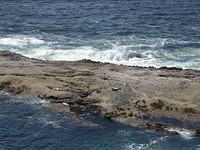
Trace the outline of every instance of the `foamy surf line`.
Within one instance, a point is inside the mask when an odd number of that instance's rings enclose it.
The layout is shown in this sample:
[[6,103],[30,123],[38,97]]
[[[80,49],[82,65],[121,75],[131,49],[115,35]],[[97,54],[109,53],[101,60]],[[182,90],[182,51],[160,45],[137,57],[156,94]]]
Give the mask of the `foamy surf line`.
[[178,133],[180,136],[187,140],[193,139],[195,134],[195,132],[191,130],[183,128],[166,128],[167,131],[174,132]]
[[20,36],[16,36],[14,37],[10,37],[0,38],[0,43],[1,45],[5,45],[14,46],[21,47],[29,45],[38,45],[46,43],[42,40],[37,38],[32,37]]
[[[151,39],[152,38],[142,39],[134,37],[127,37],[113,40],[109,40],[101,39],[103,40],[84,41],[78,42],[66,41],[62,39],[64,41],[56,41],[56,38],[54,43],[50,41],[34,37],[24,36],[10,36],[8,37],[0,38],[0,49],[4,49],[19,53],[27,57],[48,60],[76,61],[84,59],[89,59],[95,61],[105,62],[112,63],[120,65],[120,64],[132,66],[154,67],[157,68],[166,66],[167,67],[176,67],[186,69],[196,69],[200,70],[200,48],[186,47],[175,48],[171,50],[167,50],[167,47],[176,47],[176,45],[191,45],[192,42],[186,41],[181,41],[169,39],[163,39],[159,38]],[[59,44],[63,43],[63,45]]]

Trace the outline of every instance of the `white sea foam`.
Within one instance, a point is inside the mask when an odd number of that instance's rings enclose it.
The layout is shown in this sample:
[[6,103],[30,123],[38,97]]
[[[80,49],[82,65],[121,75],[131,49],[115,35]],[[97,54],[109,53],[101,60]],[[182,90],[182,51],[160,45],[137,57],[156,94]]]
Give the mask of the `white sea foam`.
[[[90,59],[94,61],[108,62],[116,64],[121,64],[135,66],[142,66],[146,67],[151,66],[158,68],[163,66],[172,67],[178,67],[186,69],[200,69],[200,48],[191,48],[193,47],[177,49],[169,50],[163,50],[168,45],[185,44],[192,43],[189,41],[180,41],[171,39],[153,38],[147,38],[142,39],[134,37],[126,37],[121,39],[109,40],[80,41],[76,42],[70,42],[62,41],[63,45],[59,45],[53,44],[53,46],[51,42],[42,40],[37,38],[25,36],[16,36],[14,37],[0,38],[0,48],[3,49],[7,48],[12,51],[19,53],[26,56],[36,58],[48,60],[57,60],[74,61],[84,59]],[[9,45],[19,47],[19,48],[1,47],[2,43],[4,45]],[[58,48],[61,46],[63,48]]]
[[179,133],[181,137],[182,137],[187,140],[189,140],[193,138],[194,134],[194,132],[190,130],[182,128],[167,128],[166,130]]
[[9,100],[9,102],[22,103],[28,104],[31,105],[37,105],[44,106],[48,106],[48,105],[50,102],[46,100],[36,99],[24,99],[23,97],[19,97],[16,99],[12,99],[12,101]]
[[34,37],[22,36],[9,36],[11,37],[6,37],[0,38],[0,45],[7,45],[12,46],[21,47],[29,45],[37,45],[44,44],[44,41],[40,39]]
[[5,91],[0,91],[0,94],[3,94],[4,92]]
[[151,147],[160,143],[166,141],[166,138],[167,140],[168,136],[163,136],[165,137],[160,137],[154,140],[151,140],[149,143],[145,144],[140,144],[134,143],[127,145],[125,149],[128,150],[145,150],[151,148]]
[[[178,52],[179,53],[174,52],[170,53],[163,50],[127,50],[123,47],[120,47],[106,50],[100,51],[98,49],[88,46],[83,46],[85,47],[80,47],[73,49],[68,49],[64,50],[58,49],[53,49],[46,47],[41,47],[36,49],[32,49],[31,52],[27,53],[28,52],[22,52],[23,55],[36,58],[52,60],[61,60],[74,61],[84,59],[90,59],[94,61],[108,62],[116,64],[121,64],[135,66],[140,66],[149,67],[147,66],[160,67],[164,66],[173,67],[178,67],[186,69],[188,68],[195,69],[200,69],[199,67],[200,65],[200,61],[198,57],[200,56],[200,49],[196,49],[196,53]],[[185,61],[184,60],[188,58],[188,59],[189,60]]]
[[4,91],[0,91],[0,95],[8,95],[8,93]]

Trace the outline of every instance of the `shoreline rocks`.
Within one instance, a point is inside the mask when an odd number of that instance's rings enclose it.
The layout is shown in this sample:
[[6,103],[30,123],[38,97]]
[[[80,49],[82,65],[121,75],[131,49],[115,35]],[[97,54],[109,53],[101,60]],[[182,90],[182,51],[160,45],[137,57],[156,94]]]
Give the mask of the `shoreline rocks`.
[[[192,122],[200,122],[200,71],[196,70],[185,70],[174,68],[167,68],[165,67],[158,69],[150,67],[133,67],[121,65],[117,65],[106,63],[94,62],[89,60],[85,60],[73,62],[57,61],[47,61],[28,58],[8,51],[0,51],[0,90],[6,90],[15,95],[30,96],[43,99],[47,99],[52,103],[61,103],[65,107],[69,107],[73,111],[77,112],[82,111],[86,111],[98,114],[113,120],[132,125],[150,127],[146,123],[142,118],[146,117],[149,118],[153,117],[158,118],[163,117]],[[158,128],[164,128],[162,125]],[[199,129],[195,132],[199,133]],[[140,122],[139,125],[135,122]]]

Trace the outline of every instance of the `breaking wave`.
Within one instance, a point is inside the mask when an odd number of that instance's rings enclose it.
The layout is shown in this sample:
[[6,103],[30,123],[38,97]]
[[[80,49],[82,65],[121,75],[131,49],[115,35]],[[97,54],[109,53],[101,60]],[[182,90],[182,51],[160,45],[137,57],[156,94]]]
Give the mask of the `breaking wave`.
[[44,41],[33,37],[20,36],[16,36],[14,37],[8,37],[0,38],[0,45],[9,46],[24,47],[24,46],[33,45],[38,45],[46,43]]
[[170,67],[177,67],[187,69],[200,69],[200,42],[182,41],[170,39],[154,38],[148,38],[144,39],[135,37],[134,36],[108,40],[104,39],[98,40],[93,40],[77,41],[62,39],[64,38],[59,39],[43,40],[40,38],[24,36],[16,36],[12,37],[8,37],[0,38],[0,49],[5,49],[19,53],[26,56],[36,58],[48,60],[59,60],[74,61],[84,59],[90,59],[94,61],[108,62],[116,64],[121,64],[133,66],[144,66],[146,67],[151,66],[156,68],[165,66]]

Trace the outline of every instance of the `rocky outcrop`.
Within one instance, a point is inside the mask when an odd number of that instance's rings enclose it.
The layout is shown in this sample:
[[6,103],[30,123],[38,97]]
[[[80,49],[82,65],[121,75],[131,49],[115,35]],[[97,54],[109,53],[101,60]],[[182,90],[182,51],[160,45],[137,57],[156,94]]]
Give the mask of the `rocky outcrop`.
[[0,89],[8,91],[16,95],[30,96],[48,100],[53,103],[59,103],[63,104],[63,107],[69,107],[73,111],[77,112],[82,111],[87,111],[99,114],[107,118],[111,119],[132,125],[141,125],[153,128],[164,128],[164,126],[153,123],[147,124],[144,118],[157,118],[161,117],[174,118],[179,120],[196,122],[200,121],[200,71],[190,70],[185,70],[174,68],[162,68],[158,69],[152,68],[133,67],[96,62],[85,60],[75,62],[55,61],[47,61],[32,59],[7,51],[0,51]]

